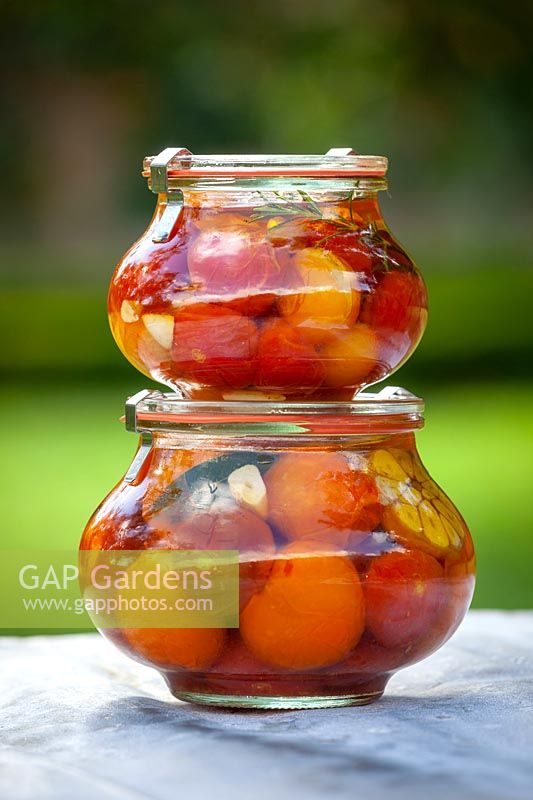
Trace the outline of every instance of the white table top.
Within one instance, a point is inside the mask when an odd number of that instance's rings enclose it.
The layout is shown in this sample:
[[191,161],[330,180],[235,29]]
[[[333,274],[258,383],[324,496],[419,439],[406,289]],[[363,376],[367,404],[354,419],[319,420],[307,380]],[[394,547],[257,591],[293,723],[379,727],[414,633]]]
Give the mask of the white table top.
[[336,797],[354,800],[440,799],[469,800],[530,800],[533,796],[533,612],[471,612],[455,637],[434,656],[395,675],[380,702],[366,707],[289,712],[241,712],[212,710],[174,701],[158,674],[127,659],[96,634],[54,637],[0,638],[0,797],[10,800],[129,800],[173,798],[230,800],[293,800]]

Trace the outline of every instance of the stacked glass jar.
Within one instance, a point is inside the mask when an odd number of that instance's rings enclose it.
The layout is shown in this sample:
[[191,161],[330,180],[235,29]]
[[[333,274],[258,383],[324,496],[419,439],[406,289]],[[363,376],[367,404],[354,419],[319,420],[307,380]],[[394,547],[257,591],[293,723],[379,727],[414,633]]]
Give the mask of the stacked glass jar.
[[124,479],[93,515],[82,538],[82,550],[238,550],[240,595],[238,628],[125,628],[102,631],[129,654],[161,671],[177,698],[229,706],[296,708],[366,703],[380,696],[392,672],[431,653],[451,635],[466,613],[473,591],[475,563],[471,537],[459,512],[427,472],[418,455],[413,432],[423,425],[423,401],[394,386],[373,394],[361,390],[387,377],[411,355],[424,332],[428,300],[421,273],[384,225],[377,194],[386,187],[387,159],[335,148],[323,156],[196,156],[176,147],[144,161],[144,172],[158,200],[152,223],[115,269],[108,298],[112,332],[122,352],[140,371],[171,388],[172,393],[142,392],[127,402],[126,427],[141,434],[141,446]]

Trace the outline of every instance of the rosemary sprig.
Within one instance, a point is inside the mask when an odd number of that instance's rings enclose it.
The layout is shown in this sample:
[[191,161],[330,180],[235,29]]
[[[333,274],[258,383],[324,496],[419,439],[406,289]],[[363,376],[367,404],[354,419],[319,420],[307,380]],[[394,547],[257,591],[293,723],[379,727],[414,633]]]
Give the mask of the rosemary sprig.
[[[282,192],[273,192],[274,196],[283,202],[267,202],[262,206],[255,207],[250,219],[256,220],[279,216],[284,217],[283,221],[279,222],[270,229],[272,230],[295,219],[323,220],[338,227],[342,230],[353,230],[359,227],[354,220],[351,205],[352,195],[350,195],[350,220],[339,216],[325,217],[321,209],[308,193],[302,190],[297,190],[303,202],[295,202],[285,201]],[[330,235],[339,235],[335,233]]]

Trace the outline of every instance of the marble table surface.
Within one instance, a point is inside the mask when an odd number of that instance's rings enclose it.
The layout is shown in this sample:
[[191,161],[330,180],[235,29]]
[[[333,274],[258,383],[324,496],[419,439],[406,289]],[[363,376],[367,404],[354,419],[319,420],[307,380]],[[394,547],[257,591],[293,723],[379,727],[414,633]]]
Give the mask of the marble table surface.
[[174,701],[158,674],[127,659],[96,634],[0,639],[0,797],[6,800],[158,800],[165,798],[253,800],[339,797],[354,800],[395,800],[399,798],[529,800],[533,797],[533,612],[471,612],[456,636],[435,655],[393,677],[382,701],[366,707],[304,711],[252,712],[218,711]]

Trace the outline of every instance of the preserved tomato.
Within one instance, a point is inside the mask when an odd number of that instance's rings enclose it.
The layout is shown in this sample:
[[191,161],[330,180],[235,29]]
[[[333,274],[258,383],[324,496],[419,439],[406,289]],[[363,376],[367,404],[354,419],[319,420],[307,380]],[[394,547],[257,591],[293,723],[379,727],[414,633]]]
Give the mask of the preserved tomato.
[[[244,390],[267,397],[275,391],[290,400],[305,398],[349,400],[357,391],[391,374],[414,350],[423,333],[427,315],[427,295],[420,271],[392,237],[383,221],[376,195],[384,186],[384,159],[353,156],[338,173],[331,169],[322,177],[323,165],[314,167],[315,177],[296,180],[282,156],[275,158],[277,175],[284,180],[278,189],[256,174],[242,181],[238,165],[211,179],[210,187],[203,186],[204,169],[209,167],[211,157],[203,157],[196,173],[193,166],[182,183],[176,169],[166,191],[159,192],[155,217],[145,233],[123,258],[113,275],[109,293],[109,315],[113,334],[124,355],[145,374],[196,399],[224,399],[230,391]],[[363,159],[377,166],[378,175],[359,180]],[[163,241],[158,228],[174,207],[174,214]],[[313,160],[317,157],[302,157],[302,165]],[[341,162],[332,157],[331,165],[342,167]]]
[[[412,430],[421,424],[421,401],[411,395],[362,395],[350,404],[285,404],[253,401],[190,401],[154,392],[138,403],[133,429],[153,435],[153,445],[137,474],[117,486],[88,522],[81,544],[82,550],[148,550],[150,557],[164,551],[204,554],[208,560],[217,552],[236,554],[236,626],[214,625],[183,627],[136,627],[131,624],[103,632],[128,654],[160,670],[177,697],[200,702],[258,707],[307,707],[370,702],[381,694],[391,673],[430,654],[454,632],[467,610],[474,586],[475,559],[471,536],[459,512],[427,472],[418,455]],[[132,554],[130,572],[136,569],[138,557]]]

